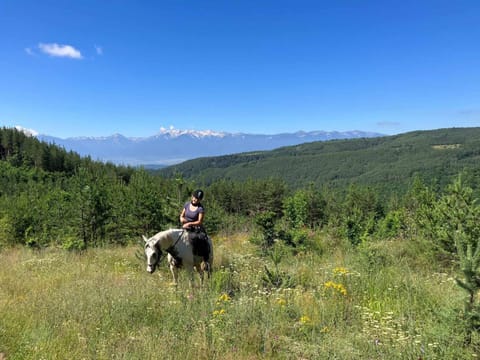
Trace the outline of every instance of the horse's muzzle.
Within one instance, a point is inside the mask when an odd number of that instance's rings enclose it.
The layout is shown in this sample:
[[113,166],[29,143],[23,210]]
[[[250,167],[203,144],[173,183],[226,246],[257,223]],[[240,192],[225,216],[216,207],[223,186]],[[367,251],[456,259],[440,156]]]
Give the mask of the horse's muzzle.
[[155,272],[156,266],[154,266],[148,265],[146,270],[147,270],[148,273],[153,274]]

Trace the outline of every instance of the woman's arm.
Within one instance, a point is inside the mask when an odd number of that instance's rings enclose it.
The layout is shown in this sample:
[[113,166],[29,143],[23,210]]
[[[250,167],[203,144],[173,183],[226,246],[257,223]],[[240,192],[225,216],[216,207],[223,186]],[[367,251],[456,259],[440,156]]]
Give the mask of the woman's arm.
[[197,226],[202,225],[204,217],[204,213],[203,212],[198,214],[198,220],[191,222],[187,222],[185,218],[185,222],[183,222],[183,228],[187,228],[193,226]]
[[185,210],[186,212],[185,208],[183,208],[180,215],[180,222],[182,225],[186,223],[187,223],[187,221],[185,217]]

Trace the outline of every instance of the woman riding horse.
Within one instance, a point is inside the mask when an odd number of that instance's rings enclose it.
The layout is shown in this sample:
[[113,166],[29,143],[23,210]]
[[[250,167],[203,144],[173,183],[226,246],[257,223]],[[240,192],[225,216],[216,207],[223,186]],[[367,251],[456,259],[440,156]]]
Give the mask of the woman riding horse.
[[205,247],[208,247],[207,236],[203,223],[205,210],[201,202],[205,193],[199,189],[192,192],[191,199],[190,201],[185,203],[180,215],[180,220],[183,229],[187,230],[189,234],[189,238],[196,246],[196,248],[205,248],[202,255],[206,260],[209,250]]
[[183,229],[189,229],[193,227],[202,227],[204,216],[205,210],[203,206],[200,201],[203,199],[204,192],[201,190],[196,190],[192,192],[191,199],[189,202],[185,203],[180,215],[180,221]]

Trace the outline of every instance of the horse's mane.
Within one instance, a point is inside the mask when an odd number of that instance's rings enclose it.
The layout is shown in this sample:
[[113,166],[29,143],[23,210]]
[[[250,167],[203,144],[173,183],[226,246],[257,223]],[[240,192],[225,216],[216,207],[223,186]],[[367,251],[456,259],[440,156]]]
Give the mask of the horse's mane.
[[164,239],[168,236],[173,234],[177,232],[182,232],[183,230],[184,229],[170,228],[171,229],[164,230],[157,233],[149,239],[155,244]]

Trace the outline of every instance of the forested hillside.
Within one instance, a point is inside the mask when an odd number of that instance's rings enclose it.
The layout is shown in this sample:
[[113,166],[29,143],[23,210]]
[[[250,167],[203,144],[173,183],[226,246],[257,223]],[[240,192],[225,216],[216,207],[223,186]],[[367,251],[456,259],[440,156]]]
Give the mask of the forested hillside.
[[411,208],[430,207],[462,172],[462,181],[477,195],[479,190],[480,128],[464,129],[446,129],[379,138],[343,141],[316,142],[267,152],[249,153],[190,161],[154,175],[144,170],[97,162],[51,144],[43,143],[16,130],[0,129],[0,244],[59,245],[68,248],[79,248],[108,243],[126,243],[169,226],[178,226],[178,211],[196,186],[204,186],[208,211],[206,226],[212,232],[258,227],[268,233],[266,243],[279,236],[289,243],[299,242],[297,230],[303,226],[310,228],[324,228],[355,243],[377,232],[394,236],[411,226],[411,216],[419,215]]
[[[0,132],[0,247],[21,244],[34,247],[59,246],[69,249],[80,249],[108,244],[123,244],[135,242],[144,234],[150,234],[169,227],[177,227],[179,211],[197,185],[180,177],[172,179],[152,175],[145,170],[102,163],[65,150],[55,145],[45,143],[14,129],[2,128]],[[206,227],[213,234],[229,221],[228,217],[256,213],[266,208],[275,208],[280,214],[285,188],[283,182],[253,181],[241,187],[243,203],[238,202],[232,209],[226,201],[224,207],[217,205],[216,198],[224,199],[229,196],[220,185],[217,192],[209,191],[205,202],[209,209],[209,215]],[[259,205],[258,199],[264,201]]]
[[477,182],[480,175],[480,128],[453,128],[428,131],[420,131],[385,137],[316,142],[281,148],[271,151],[253,152],[214,157],[196,159],[157,171],[160,175],[171,176],[180,174],[186,178],[210,184],[220,179],[245,180],[250,178],[259,179],[276,178],[281,179],[294,188],[300,188],[312,183],[319,185],[327,185],[336,189],[346,188],[351,184],[370,186],[384,193],[390,194],[399,191],[404,193],[414,177],[418,176],[428,182],[436,180],[441,188],[452,181],[452,177],[456,176],[460,171],[467,170]]
[[68,248],[83,248],[112,242],[124,243],[133,237],[165,224],[168,217],[166,192],[169,187],[163,187],[160,181],[154,185],[152,179],[144,172],[125,167],[93,161],[87,157],[83,158],[73,152],[68,152],[58,146],[42,142],[15,129],[2,128],[0,132],[0,247],[19,243],[33,246],[58,245]]
[[[443,185],[452,184],[462,171],[462,183],[468,186],[474,197],[479,191],[478,180],[480,128],[469,129],[449,129],[370,139],[311,143],[269,152],[250,153],[191,161],[169,171],[178,171],[191,165],[190,171],[171,178],[152,174],[142,169],[125,168],[93,161],[53,145],[46,144],[13,129],[1,129],[0,164],[0,245],[25,244],[33,246],[58,245],[68,248],[82,248],[109,243],[124,244],[167,227],[178,226],[178,212],[194,187],[204,186],[207,195],[205,202],[208,212],[206,227],[211,233],[256,227],[263,232],[263,242],[270,244],[274,238],[281,238],[291,245],[303,242],[303,228],[324,229],[355,244],[359,243],[366,236],[396,236],[410,230],[412,225],[433,226],[445,216],[440,213],[438,221],[430,211],[445,190]],[[208,173],[216,174],[207,182],[201,182]],[[394,190],[403,189],[401,196]],[[419,222],[418,215],[426,219]]]

